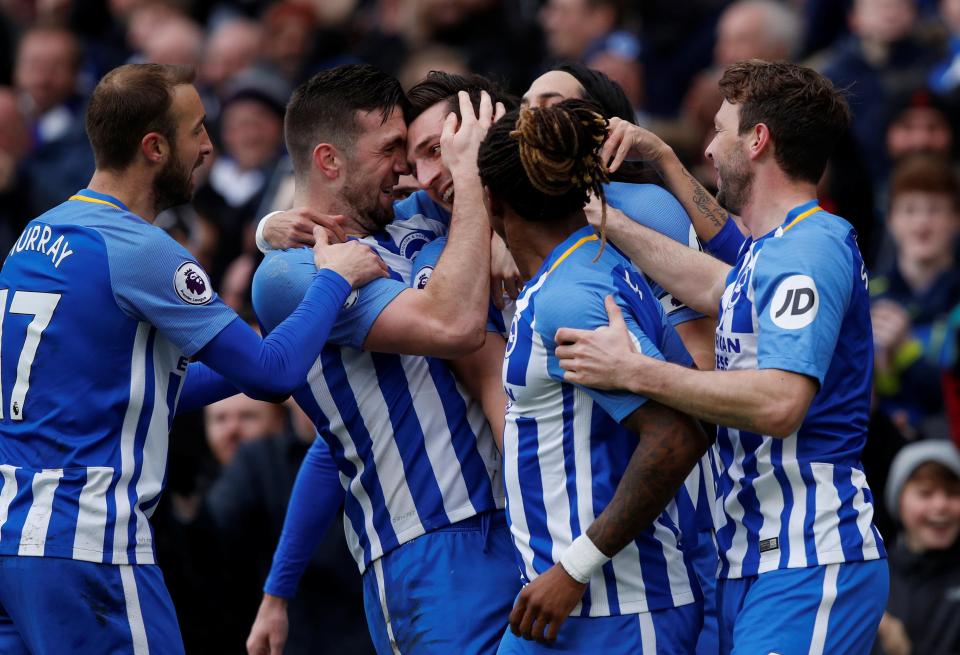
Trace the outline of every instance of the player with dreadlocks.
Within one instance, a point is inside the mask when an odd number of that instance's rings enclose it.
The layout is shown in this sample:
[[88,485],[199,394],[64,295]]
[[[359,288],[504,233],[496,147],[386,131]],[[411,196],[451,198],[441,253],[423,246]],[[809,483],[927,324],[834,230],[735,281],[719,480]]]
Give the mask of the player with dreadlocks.
[[592,104],[571,99],[553,107],[512,111],[492,127],[479,151],[480,175],[489,192],[491,224],[506,240],[526,281],[510,331],[503,376],[509,400],[504,438],[504,468],[511,530],[526,585],[517,600],[500,653],[538,653],[546,647],[521,639],[553,642],[549,652],[693,653],[702,618],[701,593],[689,561],[680,548],[673,497],[709,443],[699,424],[686,416],[638,395],[604,392],[563,382],[552,337],[560,326],[598,327],[606,324],[605,302],[620,306],[638,348],[648,355],[689,366],[691,360],[641,274],[588,225],[584,209],[591,194],[602,198],[607,172],[599,156],[608,124]]

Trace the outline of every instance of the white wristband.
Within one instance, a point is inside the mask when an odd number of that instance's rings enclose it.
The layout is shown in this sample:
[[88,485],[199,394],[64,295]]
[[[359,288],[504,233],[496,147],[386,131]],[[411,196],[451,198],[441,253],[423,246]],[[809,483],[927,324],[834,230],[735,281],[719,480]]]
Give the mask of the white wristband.
[[600,551],[585,533],[577,537],[561,556],[560,563],[569,575],[577,581],[584,584],[588,582],[592,575],[610,559]]
[[263,235],[267,221],[276,214],[282,213],[282,211],[275,211],[265,215],[259,222],[255,234],[255,240],[257,248],[261,253],[266,254],[275,249],[264,239]]

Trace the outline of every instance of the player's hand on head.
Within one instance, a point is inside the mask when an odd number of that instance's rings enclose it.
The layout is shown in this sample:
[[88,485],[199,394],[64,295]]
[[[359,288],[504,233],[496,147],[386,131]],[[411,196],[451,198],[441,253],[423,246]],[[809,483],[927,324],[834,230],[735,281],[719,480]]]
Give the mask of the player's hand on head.
[[[456,180],[457,174],[478,174],[477,157],[480,145],[493,122],[495,114],[490,96],[485,92],[481,92],[479,107],[475,109],[467,92],[461,90],[458,94],[460,119],[452,112],[446,117],[440,139],[442,160]],[[501,104],[497,103],[500,109]]]
[[329,269],[339,274],[354,288],[361,286],[378,277],[386,277],[388,273],[387,266],[380,256],[366,244],[356,240],[343,243],[331,244],[324,228],[317,226],[313,229],[316,242],[313,247],[314,253],[314,261],[317,269]]
[[286,599],[265,594],[261,603],[246,643],[247,655],[282,655],[289,629]]
[[343,226],[346,217],[340,215],[326,214],[307,207],[302,207],[274,214],[267,219],[263,232],[263,238],[273,249],[286,249],[307,246],[313,246],[315,242],[314,232],[316,227],[321,227],[325,229],[330,243],[341,243],[347,240],[347,236]]
[[591,330],[560,328],[555,335],[556,348],[555,354],[561,367],[565,370],[564,377],[565,381],[595,388],[608,389],[626,388],[628,382],[622,378],[624,360],[637,353],[620,309],[611,296],[607,296],[604,301],[610,325]]
[[607,164],[608,170],[612,173],[619,169],[624,160],[630,159],[647,161],[655,164],[659,162],[663,155],[663,149],[667,147],[664,141],[652,132],[622,119],[614,117],[610,119],[608,130],[608,137],[601,151],[602,161]]
[[509,618],[510,628],[513,634],[528,640],[536,640],[542,642],[554,642],[560,628],[585,593],[586,584],[575,581],[558,563],[549,569],[523,588],[518,597]]

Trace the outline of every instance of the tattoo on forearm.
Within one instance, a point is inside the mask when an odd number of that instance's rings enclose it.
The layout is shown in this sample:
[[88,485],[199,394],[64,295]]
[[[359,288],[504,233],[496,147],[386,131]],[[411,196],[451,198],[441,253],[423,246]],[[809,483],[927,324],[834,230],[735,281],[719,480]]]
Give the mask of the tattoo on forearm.
[[690,181],[693,191],[693,202],[700,214],[712,222],[717,228],[721,228],[727,219],[727,214],[722,209],[716,201],[690,173],[685,168],[681,168],[682,173]]
[[698,422],[676,411],[650,400],[631,417],[628,427],[638,432],[639,442],[618,485],[612,500],[587,530],[587,535],[604,554],[612,557],[650,525],[675,495],[685,479],[707,448],[708,439]]

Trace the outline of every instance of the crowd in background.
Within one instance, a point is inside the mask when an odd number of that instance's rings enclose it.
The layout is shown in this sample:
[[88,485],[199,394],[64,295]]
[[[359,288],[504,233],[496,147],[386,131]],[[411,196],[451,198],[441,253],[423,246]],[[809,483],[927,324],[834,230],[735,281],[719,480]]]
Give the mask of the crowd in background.
[[[6,253],[28,220],[66,199],[89,181],[94,161],[82,127],[86,97],[103,73],[127,61],[194,65],[217,155],[204,165],[193,204],[165,212],[157,221],[198,257],[226,302],[251,321],[249,282],[259,260],[252,233],[259,216],[292,203],[291,168],[283,148],[283,113],[292,89],[317,71],[343,63],[367,61],[397,76],[406,89],[432,69],[490,75],[519,96],[539,73],[562,61],[579,61],[604,72],[622,85],[641,124],[661,135],[709,189],[716,185],[712,166],[702,156],[721,100],[716,84],[725,65],[747,58],[788,59],[813,65],[847,91],[854,119],[821,184],[821,205],[854,223],[869,270],[875,347],[875,409],[863,459],[879,510],[875,521],[889,544],[903,542],[905,555],[893,555],[894,581],[891,610],[911,632],[923,579],[960,581],[960,462],[949,438],[960,444],[960,269],[957,258],[960,206],[957,135],[960,100],[960,0],[646,0],[629,4],[611,0],[0,0],[0,248]],[[168,492],[155,517],[158,551],[190,653],[240,653],[257,606],[296,471],[315,432],[296,409],[236,397],[177,420],[171,439]],[[292,608],[289,652],[370,653],[356,568],[336,527],[316,555]],[[947,543],[911,538],[910,496],[918,480]],[[954,586],[954,608],[944,618],[960,649],[960,586]],[[893,460],[905,444],[933,444],[930,453]],[[897,629],[888,627],[887,651],[896,652]],[[913,653],[953,653],[932,646]]]

